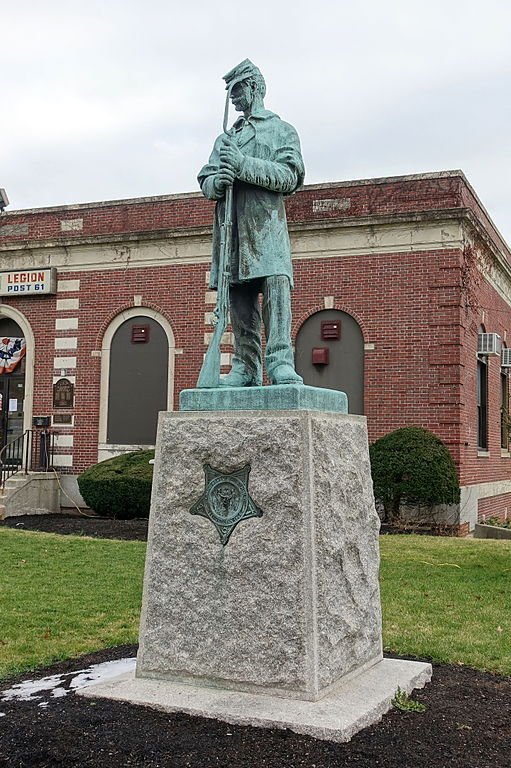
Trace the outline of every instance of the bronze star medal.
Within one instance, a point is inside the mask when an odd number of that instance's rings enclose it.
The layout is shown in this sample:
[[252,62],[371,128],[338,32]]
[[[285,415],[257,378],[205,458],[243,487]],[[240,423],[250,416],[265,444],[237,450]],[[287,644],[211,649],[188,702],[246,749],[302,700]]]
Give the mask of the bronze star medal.
[[261,517],[263,513],[255,504],[248,491],[248,480],[251,466],[247,463],[243,468],[231,473],[222,473],[205,463],[205,490],[203,494],[190,510],[190,514],[203,516],[213,522],[219,534],[222,545],[226,545],[235,527],[243,520],[254,517]]

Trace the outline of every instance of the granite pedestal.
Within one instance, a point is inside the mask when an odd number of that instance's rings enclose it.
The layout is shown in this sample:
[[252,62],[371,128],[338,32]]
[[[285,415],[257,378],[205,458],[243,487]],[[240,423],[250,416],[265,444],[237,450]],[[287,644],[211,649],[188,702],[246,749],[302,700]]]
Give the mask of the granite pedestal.
[[[404,691],[424,684],[431,672],[428,664],[382,661],[380,601],[378,583],[378,519],[373,502],[365,418],[341,413],[298,410],[265,411],[195,411],[160,414],[136,677],[86,689],[88,695],[125,699],[170,711],[185,711],[230,721],[285,728],[333,740],[345,741],[388,709],[398,686]],[[212,520],[189,513],[205,495],[205,465],[221,474],[234,473],[249,465],[248,494],[261,516],[240,520],[225,547]]]

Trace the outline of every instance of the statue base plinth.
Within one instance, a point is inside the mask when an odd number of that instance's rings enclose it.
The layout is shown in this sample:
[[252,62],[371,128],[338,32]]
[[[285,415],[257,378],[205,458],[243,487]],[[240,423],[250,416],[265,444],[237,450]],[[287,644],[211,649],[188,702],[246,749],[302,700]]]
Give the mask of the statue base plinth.
[[306,410],[341,413],[346,414],[348,410],[348,402],[346,394],[341,391],[295,384],[246,387],[221,387],[213,389],[201,388],[184,390],[180,393],[179,406],[181,411],[240,411],[261,410],[265,411],[284,410]]
[[[365,417],[308,410],[252,410],[170,412],[160,413],[136,677],[87,688],[87,695],[120,698],[170,711],[182,711],[234,722],[284,728],[342,742],[389,710],[398,686],[404,691],[424,684],[430,675],[430,665],[382,660],[381,619],[378,579],[378,519],[373,500]],[[231,526],[227,545],[222,545],[222,532]]]
[[431,664],[393,659],[385,659],[350,680],[344,682],[336,691],[317,702],[313,702],[210,688],[200,686],[137,678],[131,672],[110,681],[77,690],[77,694],[94,699],[107,698],[144,706],[170,713],[180,712],[194,716],[211,718],[232,724],[269,728],[289,729],[296,733],[334,742],[347,742],[360,730],[378,721],[391,707],[397,688],[409,694],[415,689],[424,687],[431,677]]

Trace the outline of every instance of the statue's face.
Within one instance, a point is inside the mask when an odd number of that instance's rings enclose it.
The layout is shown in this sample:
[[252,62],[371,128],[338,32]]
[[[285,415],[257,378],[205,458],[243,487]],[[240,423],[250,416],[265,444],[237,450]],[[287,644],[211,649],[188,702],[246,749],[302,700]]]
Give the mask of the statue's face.
[[249,81],[242,81],[234,85],[231,91],[231,101],[236,111],[244,112],[249,110],[253,100],[254,92]]

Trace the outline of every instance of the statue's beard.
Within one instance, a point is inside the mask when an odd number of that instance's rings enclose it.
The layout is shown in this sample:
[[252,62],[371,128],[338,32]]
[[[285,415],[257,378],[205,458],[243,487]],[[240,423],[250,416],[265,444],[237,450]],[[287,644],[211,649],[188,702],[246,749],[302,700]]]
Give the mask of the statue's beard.
[[233,101],[233,105],[236,111],[244,111],[242,112],[249,110],[249,109],[251,105],[247,98],[242,97],[244,98],[238,99],[234,102]]

